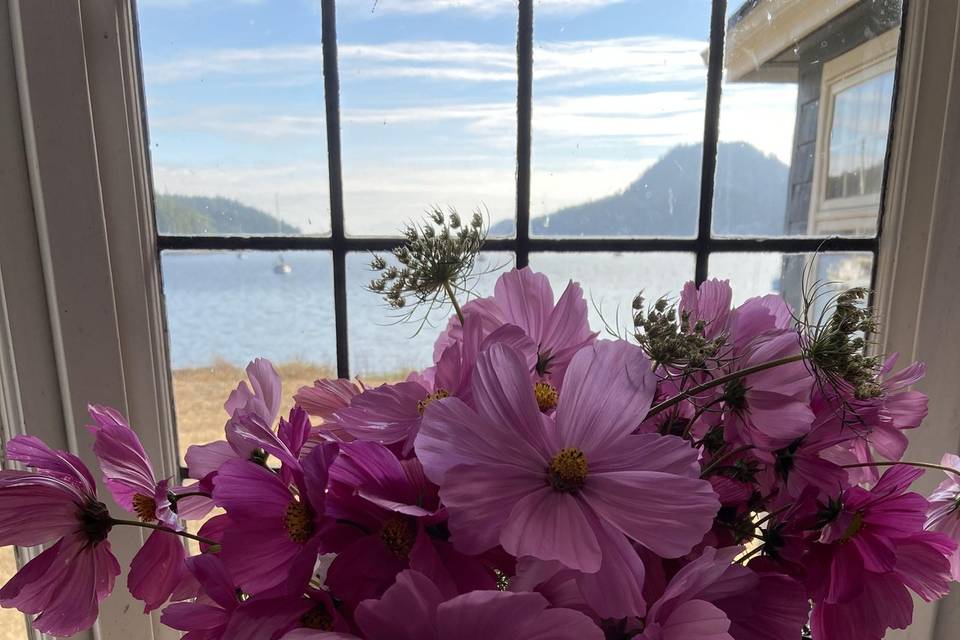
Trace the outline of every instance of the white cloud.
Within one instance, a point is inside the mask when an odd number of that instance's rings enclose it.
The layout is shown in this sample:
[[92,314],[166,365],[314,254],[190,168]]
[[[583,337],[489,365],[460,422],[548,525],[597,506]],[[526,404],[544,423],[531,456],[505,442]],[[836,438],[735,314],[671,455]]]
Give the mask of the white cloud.
[[[705,83],[706,70],[700,54],[706,43],[696,40],[657,36],[641,36],[626,38],[539,43],[534,52],[535,82],[541,87],[684,82]],[[338,48],[342,80],[373,78],[418,78],[430,80],[488,83],[516,83],[516,54],[513,46],[457,41],[430,40],[426,41],[404,41],[376,44],[341,43]],[[233,78],[248,84],[302,83],[306,81],[322,82],[322,48],[318,45],[284,45],[264,48],[232,48],[188,52],[175,59],[146,64],[145,75],[148,86],[212,77]]]
[[[338,0],[338,9],[361,11],[370,14],[424,14],[448,11],[468,12],[484,16],[517,13],[517,0]],[[606,6],[619,4],[627,0],[539,0],[535,7],[536,12],[574,14],[597,9]]]

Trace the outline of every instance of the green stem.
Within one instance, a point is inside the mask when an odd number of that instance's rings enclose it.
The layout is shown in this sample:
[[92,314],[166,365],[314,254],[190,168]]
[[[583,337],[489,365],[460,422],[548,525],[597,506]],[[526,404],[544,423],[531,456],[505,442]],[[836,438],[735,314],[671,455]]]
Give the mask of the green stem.
[[133,526],[166,532],[190,539],[209,545],[220,545],[216,541],[198,536],[185,531],[177,531],[160,525],[130,520],[120,520],[111,518],[111,525],[120,525]]
[[839,465],[843,468],[881,467],[886,466],[905,465],[943,471],[960,477],[960,470],[945,466],[933,463],[906,461],[876,461],[876,462]]
[[783,365],[803,360],[806,356],[802,353],[761,363],[724,375],[682,392],[652,407],[646,415],[647,419],[679,403],[688,398],[731,381],[736,380],[757,372]]
[[448,298],[453,306],[462,326],[464,325],[464,316],[461,308],[457,300],[452,287],[449,282],[444,281],[443,285]]
[[743,564],[752,557],[762,551],[764,546],[763,544],[758,544],[754,549],[738,558],[734,562]]
[[204,497],[209,498],[213,497],[209,494],[204,492],[188,492],[186,493],[173,493],[174,500],[178,500],[183,498],[192,497]]

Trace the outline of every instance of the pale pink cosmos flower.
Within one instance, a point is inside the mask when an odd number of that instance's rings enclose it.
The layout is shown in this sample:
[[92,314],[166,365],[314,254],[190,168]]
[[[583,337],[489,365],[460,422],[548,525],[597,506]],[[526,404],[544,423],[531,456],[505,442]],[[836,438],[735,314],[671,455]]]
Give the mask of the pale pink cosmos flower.
[[[925,529],[942,533],[947,535],[960,544],[960,456],[948,453],[943,456],[939,464],[956,470],[956,473],[945,472],[947,477],[937,488],[930,497],[930,504],[925,525]],[[960,547],[951,556],[951,573],[953,580],[960,581]]]
[[[355,615],[356,623],[366,640],[600,640],[604,637],[600,628],[584,614],[567,609],[549,608],[547,600],[538,593],[515,593],[500,591],[475,591],[454,597],[444,593],[425,576],[415,571],[407,570],[398,575],[396,583],[378,600],[366,600],[358,606]],[[298,629],[283,636],[283,640],[354,640],[358,637],[350,634]]]
[[0,590],[0,606],[18,608],[23,613],[36,615],[32,622],[34,629],[56,636],[70,636],[93,625],[98,614],[99,604],[111,593],[120,568],[107,539],[112,523],[106,506],[98,500],[94,481],[88,469],[79,458],[67,452],[53,450],[34,436],[18,436],[6,443],[7,460],[22,462],[35,472],[0,471],[0,546],[15,545],[26,547],[54,543],[18,571]]
[[[171,503],[168,479],[157,480],[150,461],[138,437],[120,413],[109,407],[90,405],[87,410],[95,423],[86,427],[94,437],[93,449],[103,472],[104,482],[119,505],[145,523],[159,523],[174,532],[184,529],[178,519],[178,508]],[[186,550],[180,538],[175,533],[154,530],[132,560],[127,582],[131,595],[144,602],[145,614],[164,604],[189,577],[185,564]],[[182,499],[183,514],[187,515],[195,498]]]
[[504,345],[494,345],[478,359],[472,387],[475,410],[454,397],[435,402],[428,408],[415,448],[428,477],[440,486],[440,495],[449,512],[453,544],[465,553],[478,553],[499,545],[516,557],[531,556],[586,573],[597,573],[621,545],[604,543],[629,537],[663,557],[677,557],[689,552],[710,527],[719,504],[708,482],[700,479],[696,451],[678,437],[632,433],[649,409],[656,381],[642,350],[623,341],[599,342],[576,353],[570,364],[555,415],[547,416],[538,409],[523,356]]
[[[555,387],[560,388],[566,369],[575,353],[595,339],[597,334],[590,329],[587,312],[587,305],[580,285],[570,281],[558,300],[554,301],[554,295],[547,276],[525,267],[504,272],[496,282],[493,296],[470,301],[463,308],[464,317],[474,316],[480,320],[482,335],[486,336],[505,325],[517,325],[532,342],[537,373]],[[438,360],[450,344],[463,339],[463,331],[458,318],[452,317],[447,329],[438,339],[434,348],[434,360]]]
[[[331,428],[336,431],[342,431],[359,440],[372,441],[387,445],[396,445],[405,456],[411,452],[426,408],[432,401],[453,396],[471,404],[471,378],[478,355],[494,344],[505,343],[524,353],[530,370],[534,368],[536,348],[520,328],[512,325],[505,325],[484,336],[482,324],[478,317],[469,316],[461,340],[448,344],[436,364],[422,373],[411,373],[405,381],[394,384],[384,384],[354,396],[349,405],[334,413]],[[532,389],[535,383],[528,381]]]

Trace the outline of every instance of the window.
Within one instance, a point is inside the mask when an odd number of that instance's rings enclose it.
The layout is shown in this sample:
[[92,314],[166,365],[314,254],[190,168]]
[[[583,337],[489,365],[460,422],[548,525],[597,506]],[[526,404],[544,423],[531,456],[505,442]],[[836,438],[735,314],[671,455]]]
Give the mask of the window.
[[824,64],[820,108],[820,123],[815,173],[816,207],[810,217],[810,233],[845,233],[868,236],[874,231],[879,210],[894,83],[897,40],[895,31],[886,33]]
[[[730,278],[741,297],[779,291],[796,306],[814,277],[849,284],[870,284],[878,246],[877,225],[895,80],[893,76],[901,8],[899,0],[873,2],[776,0],[762,2],[609,0],[447,2],[443,0],[324,0],[318,3],[168,3],[140,0],[139,24],[180,447],[217,437],[224,420],[221,404],[248,359],[260,355],[274,359],[288,383],[283,396],[318,376],[361,374],[368,383],[394,379],[425,363],[439,327],[427,326],[410,341],[414,327],[393,325],[374,295],[363,290],[369,251],[390,249],[398,243],[397,227],[432,205],[487,212],[492,227],[484,264],[533,266],[559,286],[572,276],[584,281],[595,323],[624,324],[631,297],[643,287],[648,298],[673,293],[688,279]],[[864,56],[883,47],[884,73]],[[480,280],[477,294],[488,293],[495,275]]]

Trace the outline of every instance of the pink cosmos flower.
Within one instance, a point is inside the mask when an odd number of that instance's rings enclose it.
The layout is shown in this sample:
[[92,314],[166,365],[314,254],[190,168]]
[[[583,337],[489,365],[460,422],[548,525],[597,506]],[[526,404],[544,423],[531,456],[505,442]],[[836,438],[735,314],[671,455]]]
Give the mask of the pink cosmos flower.
[[[283,445],[278,447],[264,436],[256,441],[285,465],[283,471],[279,474],[253,462],[235,459],[222,464],[214,480],[213,501],[225,510],[230,523],[223,533],[221,555],[226,566],[238,584],[246,593],[256,594],[286,582],[291,592],[299,592],[311,578],[324,523],[324,510],[328,468],[337,454],[337,444],[321,444],[301,462]],[[270,432],[254,418],[248,421],[251,430],[259,424],[261,434]],[[254,438],[253,432],[248,430],[246,437]]]
[[[550,381],[553,387],[560,388],[566,369],[575,353],[594,340],[597,334],[590,330],[587,313],[587,306],[580,285],[571,281],[555,304],[552,289],[545,274],[533,272],[529,267],[507,271],[497,280],[493,296],[472,301],[463,306],[464,317],[475,316],[481,321],[481,335],[486,336],[505,325],[518,326],[535,346],[534,359],[537,373]],[[439,338],[434,348],[434,357],[437,361],[450,344],[463,339],[463,332],[458,319],[452,317],[447,329]]]
[[250,459],[256,457],[258,453],[255,443],[235,437],[233,425],[237,418],[253,416],[269,428],[275,423],[280,407],[281,379],[273,366],[267,359],[257,358],[249,363],[246,370],[250,382],[241,381],[235,390],[231,392],[224,406],[229,418],[225,428],[226,440],[216,441],[203,445],[193,445],[188,448],[185,457],[190,477],[200,480],[208,479],[226,461],[232,459]]
[[674,437],[632,433],[649,408],[656,381],[640,348],[618,341],[597,343],[578,352],[571,361],[555,416],[544,415],[538,408],[523,357],[505,345],[494,345],[478,359],[472,390],[475,410],[456,398],[441,399],[428,408],[415,448],[428,477],[440,486],[440,495],[450,514],[449,524],[454,545],[465,553],[478,553],[500,545],[513,556],[557,561],[570,568],[587,573],[599,572],[605,559],[603,542],[627,536],[666,558],[687,554],[709,528],[719,504],[708,482],[698,479],[697,453],[685,442]]
[[362,387],[352,380],[340,378],[342,379],[318,379],[310,386],[301,386],[294,396],[294,401],[306,411],[311,416],[327,420],[338,410],[349,405],[352,398],[363,391]]
[[[810,407],[813,379],[802,360],[753,373],[728,383],[723,390],[725,435],[727,441],[752,446],[762,451],[771,451],[786,447],[808,432],[814,417]],[[743,346],[734,346],[730,355],[734,371],[800,353],[800,346],[796,334],[786,331],[762,337]]]
[[947,594],[950,577],[950,556],[957,546],[947,535],[922,530],[929,503],[921,495],[908,491],[910,484],[923,473],[920,469],[897,465],[885,472],[871,491],[852,486],[842,494],[835,518],[822,530],[818,545],[814,545],[804,562],[808,567],[807,587],[814,604],[811,625],[816,640],[872,640],[882,638],[888,628],[905,628],[910,623],[913,605],[908,588],[927,601]]
[[[158,523],[173,531],[183,530],[178,518],[179,509],[171,503],[167,479],[157,481],[151,463],[138,437],[118,411],[108,407],[92,405],[87,410],[95,423],[86,427],[94,437],[93,449],[104,475],[104,482],[119,505],[145,523]],[[127,582],[131,594],[146,604],[143,612],[147,613],[161,606],[188,577],[185,564],[186,550],[179,537],[169,532],[154,530],[132,560]],[[186,513],[195,499],[191,497],[178,502]]]
[[[358,607],[355,616],[357,626],[367,640],[526,640],[603,640],[603,633],[586,615],[567,609],[550,609],[544,596],[534,593],[515,593],[499,591],[475,591],[448,599],[450,594],[445,594],[423,574],[408,570],[398,575],[396,583],[378,600],[367,600]],[[344,640],[358,638],[348,634],[319,632],[302,629],[285,634],[284,640]]]
[[389,445],[396,444],[404,455],[410,454],[426,408],[434,400],[452,396],[470,403],[471,379],[476,358],[493,344],[504,343],[511,345],[527,354],[530,370],[535,362],[535,346],[518,327],[510,325],[503,326],[484,336],[479,318],[471,317],[466,320],[466,328],[462,333],[462,340],[449,344],[442,353],[436,365],[422,374],[412,373],[405,382],[394,384],[385,384],[355,396],[349,406],[335,412],[333,429],[344,431],[354,438]]
[[686,314],[688,318],[689,328],[693,329],[702,322],[704,336],[710,339],[716,338],[727,331],[732,299],[732,291],[728,280],[714,279],[707,280],[697,287],[694,281],[688,281],[682,289],[679,305],[681,315]]
[[0,471],[0,545],[33,546],[54,543],[21,568],[0,590],[0,606],[16,608],[26,614],[36,614],[32,624],[37,630],[56,636],[69,636],[92,626],[98,614],[99,603],[111,593],[120,568],[107,539],[112,523],[106,506],[98,500],[94,481],[88,469],[78,457],[66,452],[52,450],[36,437],[18,436],[7,442],[6,454],[7,460],[23,462],[35,472]]
[[[940,464],[958,471],[954,473],[945,472],[947,477],[937,488],[930,498],[930,506],[924,528],[947,535],[956,542],[960,543],[960,457],[955,454],[948,453],[943,455]],[[951,555],[951,576],[956,581],[960,581],[960,548]]]
[[497,588],[492,559],[484,556],[466,556],[456,551],[446,540],[445,516],[441,513],[437,489],[423,474],[419,461],[414,458],[401,461],[387,448],[376,443],[356,442],[344,446],[331,468],[327,505],[328,517],[336,521],[325,539],[324,551],[337,554],[327,572],[326,585],[351,608],[366,599],[381,596],[395,580],[398,573],[409,568],[424,574],[446,591],[454,593]]

